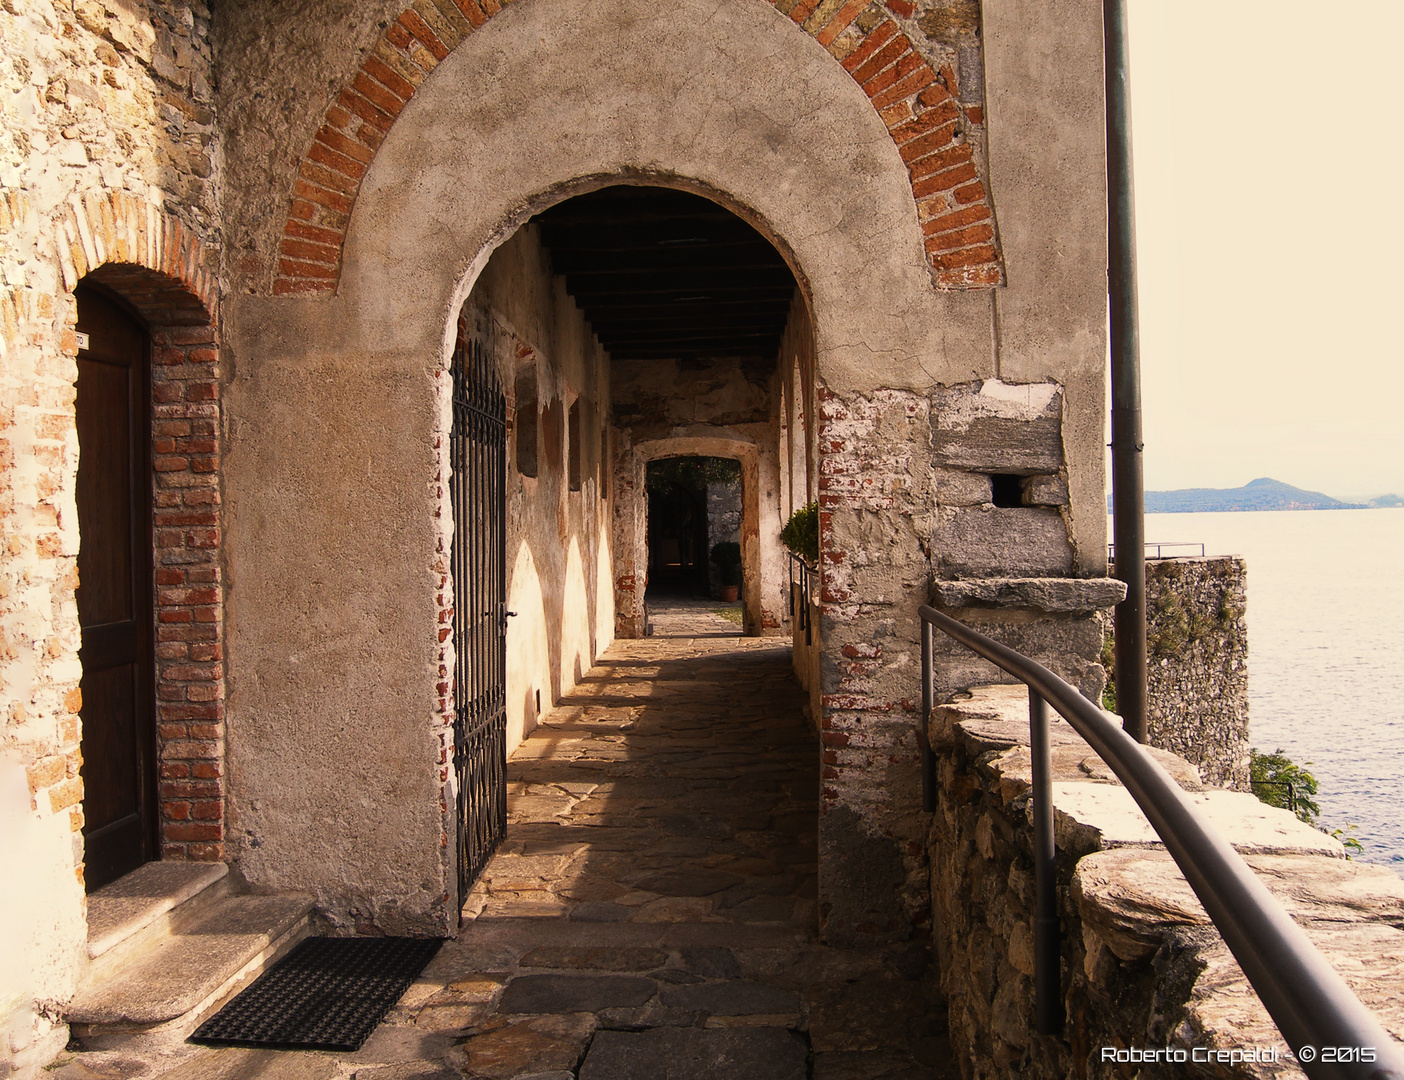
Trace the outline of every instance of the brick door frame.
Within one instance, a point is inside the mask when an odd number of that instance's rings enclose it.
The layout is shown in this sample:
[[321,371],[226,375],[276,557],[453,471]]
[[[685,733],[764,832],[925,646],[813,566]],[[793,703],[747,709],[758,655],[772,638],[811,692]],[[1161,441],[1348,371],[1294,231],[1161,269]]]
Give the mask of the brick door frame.
[[153,583],[155,634],[155,707],[160,859],[221,862],[225,856],[225,691],[222,540],[220,463],[222,425],[216,289],[212,254],[191,230],[153,205],[121,192],[110,192],[69,203],[57,223],[59,253],[64,275],[68,320],[61,351],[75,357],[78,343],[70,328],[77,314],[73,291],[79,283],[95,284],[129,308],[142,324],[150,340]]

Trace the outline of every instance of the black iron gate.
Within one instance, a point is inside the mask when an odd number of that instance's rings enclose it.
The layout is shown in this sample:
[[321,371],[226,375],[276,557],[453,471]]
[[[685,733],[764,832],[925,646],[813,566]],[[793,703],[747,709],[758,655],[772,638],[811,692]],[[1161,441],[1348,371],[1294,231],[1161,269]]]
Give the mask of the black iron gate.
[[461,338],[453,356],[453,407],[450,492],[454,518],[452,557],[454,593],[455,692],[454,763],[457,782],[459,907],[474,881],[502,839],[506,828],[506,606],[505,531],[506,407],[502,388],[485,347],[476,340],[465,345]]

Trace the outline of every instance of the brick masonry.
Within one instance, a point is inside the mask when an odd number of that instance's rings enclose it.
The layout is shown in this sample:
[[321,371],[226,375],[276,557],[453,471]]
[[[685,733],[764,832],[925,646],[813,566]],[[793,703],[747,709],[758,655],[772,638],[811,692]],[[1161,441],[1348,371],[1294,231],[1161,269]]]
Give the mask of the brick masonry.
[[[77,462],[72,397],[77,350],[72,289],[83,280],[99,282],[128,301],[147,322],[152,342],[152,409],[158,737],[163,857],[217,860],[223,857],[223,724],[222,583],[219,559],[219,377],[213,309],[215,288],[208,254],[194,233],[156,207],[125,192],[92,192],[67,202],[57,219],[57,254],[67,311],[60,355],[53,362],[55,408],[36,418],[35,429],[54,451],[39,455],[49,466],[38,487],[50,500],[37,508],[62,527],[32,538],[34,554],[63,563],[55,577],[69,590],[76,586],[77,529],[62,529]],[[53,813],[68,808],[75,832],[81,828],[80,740],[76,610],[65,600],[44,650],[61,679],[64,714],[53,753],[40,753],[30,769],[31,793],[37,806],[46,799]],[[8,341],[18,342],[53,305],[25,290],[9,289],[2,300]],[[23,558],[25,545],[14,532],[15,516],[7,512],[8,555]],[[21,197],[11,196],[3,211],[9,223],[31,214]]]
[[[219,862],[224,856],[224,688],[220,492],[220,388],[212,260],[195,234],[150,204],[121,192],[91,194],[70,202],[60,220],[60,258],[66,290],[85,280],[100,283],[126,300],[146,322],[151,341],[153,526],[156,639],[156,705],[161,857]],[[64,336],[71,357],[77,354],[76,339]],[[60,419],[71,430],[71,411]]]
[[[774,0],[774,6],[838,60],[871,100],[908,169],[928,261],[936,286],[946,289],[988,288],[1004,283],[993,208],[983,166],[984,114],[978,56],[978,13],[955,18],[939,4],[919,12],[909,0],[889,0],[886,5],[859,0]],[[275,295],[334,293],[340,278],[345,238],[360,185],[392,125],[423,82],[458,44],[502,10],[498,0],[417,0],[389,24],[327,109],[310,146],[300,161],[289,200],[273,282]]]

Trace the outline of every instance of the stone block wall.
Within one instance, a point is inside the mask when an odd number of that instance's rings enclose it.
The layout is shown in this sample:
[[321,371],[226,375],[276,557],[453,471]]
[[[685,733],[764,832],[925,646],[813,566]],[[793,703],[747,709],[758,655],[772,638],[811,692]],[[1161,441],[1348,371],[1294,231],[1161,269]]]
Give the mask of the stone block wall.
[[84,959],[80,664],[76,588],[75,286],[86,277],[114,291],[144,319],[153,337],[153,457],[161,464],[156,496],[163,851],[168,857],[219,858],[222,839],[222,657],[220,640],[218,546],[219,371],[214,356],[221,144],[214,123],[209,9],[199,0],[39,0],[0,4],[0,400],[0,707],[4,834],[15,839],[25,890],[0,902],[13,941],[24,943],[0,973],[0,1060],[23,1073],[48,1061],[68,1036],[49,1003],[69,995]]
[[707,489],[708,561],[709,582],[713,595],[717,595],[721,584],[720,570],[710,559],[710,551],[716,544],[724,542],[739,542],[741,537],[742,495],[739,484],[709,484]]
[[[888,389],[848,400],[821,389],[819,407],[822,638],[820,732],[824,748],[821,880],[885,882],[862,891],[831,885],[832,906],[821,907],[829,940],[927,933],[929,869],[921,824],[912,813],[920,798],[917,742],[921,664],[916,606],[927,601],[1047,665],[1096,699],[1106,678],[1099,661],[1105,613],[1125,594],[1121,584],[1101,577],[1075,577],[1087,561],[1077,553],[1068,491],[1063,387],[1053,382],[1017,385],[987,379],[911,393]],[[937,698],[1007,676],[939,633],[935,645]]]
[[[934,931],[951,1034],[963,1077],[1177,1077],[1298,1077],[1302,1072],[1198,901],[1132,799],[1090,747],[1055,714],[1052,735],[1058,909],[1061,922],[1061,992],[1067,1020],[1061,1037],[1037,1035],[1034,1027],[1032,918],[1034,902],[1027,697],[1024,687],[987,686],[932,711],[929,733],[938,754],[939,808],[930,821]],[[1191,764],[1166,750],[1150,751],[1234,845],[1395,1037],[1404,1036],[1404,994],[1400,993],[1399,957],[1404,954],[1404,882],[1387,870],[1347,861],[1338,842],[1248,794],[1206,787]],[[1266,1064],[1206,1060],[1218,1052],[1258,1048],[1278,1055]],[[1128,1066],[1129,1049],[1168,1049],[1189,1059]]]
[[1246,621],[1246,566],[1240,557],[1217,558],[1178,558],[1149,560],[1146,565],[1148,665],[1147,678],[1148,730],[1150,744],[1175,752],[1195,764],[1207,782],[1249,791],[1248,643]]

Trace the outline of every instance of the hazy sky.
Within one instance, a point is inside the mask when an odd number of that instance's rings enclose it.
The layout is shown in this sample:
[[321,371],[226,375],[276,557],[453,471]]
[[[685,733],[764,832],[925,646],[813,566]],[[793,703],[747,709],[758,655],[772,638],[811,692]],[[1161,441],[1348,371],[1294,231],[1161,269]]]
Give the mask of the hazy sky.
[[1262,475],[1341,497],[1404,492],[1404,93],[1401,84],[1404,3],[1364,0],[1339,10],[1294,0],[1130,0],[1146,482],[1148,491],[1196,486],[1235,487]]

